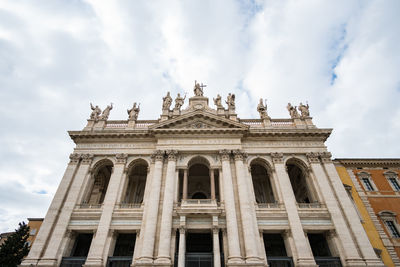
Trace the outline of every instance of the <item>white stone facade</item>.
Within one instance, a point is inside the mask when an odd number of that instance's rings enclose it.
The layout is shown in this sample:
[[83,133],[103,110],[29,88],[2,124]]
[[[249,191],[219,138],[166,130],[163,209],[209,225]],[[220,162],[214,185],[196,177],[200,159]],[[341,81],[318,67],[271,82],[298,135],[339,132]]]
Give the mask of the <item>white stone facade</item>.
[[[233,103],[227,111],[218,102],[216,109],[211,108],[200,90],[189,101],[189,106],[182,111],[179,104],[172,111],[166,102],[160,120],[148,121],[136,120],[137,114],[127,121],[109,121],[103,118],[88,120],[88,125],[81,131],[68,132],[77,145],[33,246],[22,266],[59,266],[75,257],[87,266],[113,266],[110,262],[119,258],[114,254],[119,243],[117,236],[134,237],[132,254],[120,258],[130,266],[185,266],[189,253],[206,258],[211,254],[211,261],[200,266],[278,266],[279,260],[288,262],[286,266],[317,266],[325,261],[344,266],[383,266],[372,248],[331,160],[331,156],[324,143],[331,133],[331,129],[319,129],[314,126],[310,117],[297,115],[290,119],[272,119],[264,112],[261,119],[242,120],[237,117]],[[321,257],[314,255],[318,242],[326,243],[328,252]],[[86,256],[78,240],[85,235],[91,239]],[[272,237],[283,241],[280,252],[270,252],[280,246],[271,244]],[[209,251],[201,243],[209,237],[211,241]]]

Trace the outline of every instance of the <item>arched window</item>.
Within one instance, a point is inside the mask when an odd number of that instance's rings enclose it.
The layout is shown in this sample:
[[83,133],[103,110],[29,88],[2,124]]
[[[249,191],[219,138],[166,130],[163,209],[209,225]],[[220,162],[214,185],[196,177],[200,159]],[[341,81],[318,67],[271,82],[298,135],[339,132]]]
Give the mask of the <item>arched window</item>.
[[274,203],[275,199],[273,191],[271,184],[270,177],[266,168],[260,164],[256,163],[251,165],[251,172],[254,190],[255,198],[257,203]]
[[209,167],[201,163],[197,163],[190,166],[188,172],[188,196],[193,199],[209,199],[211,198],[210,175]]
[[87,198],[85,202],[86,203],[91,205],[94,204],[101,204],[103,203],[108,186],[112,171],[113,166],[112,162],[107,160],[103,162],[99,163],[99,167],[96,168],[92,177],[92,183],[90,193]]
[[128,183],[126,188],[125,195],[122,202],[132,204],[139,204],[143,202],[147,176],[147,171],[148,167],[147,163],[143,161],[139,161],[134,164],[130,169],[128,176]]
[[296,160],[289,160],[286,164],[288,174],[297,203],[309,203],[317,201],[313,196],[311,192],[311,187],[309,179],[308,174],[305,170],[305,167]]

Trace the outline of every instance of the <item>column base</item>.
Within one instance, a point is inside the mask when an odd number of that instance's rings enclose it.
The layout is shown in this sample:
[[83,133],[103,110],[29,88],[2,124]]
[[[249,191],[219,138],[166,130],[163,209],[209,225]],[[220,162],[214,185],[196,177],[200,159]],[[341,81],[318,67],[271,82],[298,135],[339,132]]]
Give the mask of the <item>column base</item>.
[[381,260],[377,259],[368,259],[364,260],[366,261],[366,266],[383,267],[385,266],[383,262]]
[[149,257],[144,257],[140,258],[136,260],[135,259],[131,265],[133,267],[151,266],[153,266],[153,259]]
[[22,261],[20,265],[21,266],[37,266],[37,265],[39,261],[39,259],[26,259]]
[[172,265],[171,259],[168,257],[159,257],[155,260],[154,261],[154,266],[163,266],[168,267]]
[[240,266],[245,266],[246,264],[244,260],[240,257],[228,257],[227,266],[233,266],[231,267]]
[[[344,260],[346,261],[346,266],[353,267],[363,267],[367,266],[364,260],[360,259],[348,259]],[[377,265],[372,265],[375,266]]]
[[306,258],[306,259],[299,258],[297,261],[296,267],[318,267],[318,266],[313,258],[308,258],[310,259]]
[[265,264],[264,260],[261,259],[257,257],[248,257],[248,259],[247,257],[245,261],[247,265],[248,264],[251,264],[253,266],[265,266]]
[[103,267],[103,259],[89,258],[88,258],[83,266],[84,267]]
[[38,262],[37,266],[44,267],[56,267],[57,265],[57,259],[42,259]]

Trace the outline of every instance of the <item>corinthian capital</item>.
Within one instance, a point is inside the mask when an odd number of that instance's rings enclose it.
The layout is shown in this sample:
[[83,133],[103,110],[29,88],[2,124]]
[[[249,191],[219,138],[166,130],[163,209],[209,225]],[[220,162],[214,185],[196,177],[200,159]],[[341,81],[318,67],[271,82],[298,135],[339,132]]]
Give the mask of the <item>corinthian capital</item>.
[[331,160],[332,154],[329,152],[323,152],[319,153],[319,154],[323,163],[328,163],[332,162],[332,158]]
[[271,153],[271,155],[273,163],[283,163],[283,153],[279,153],[275,152],[276,153]]
[[116,154],[116,163],[125,164],[127,160],[128,155],[123,153],[119,153],[121,154]]
[[153,162],[156,161],[162,161],[164,157],[164,151],[160,150],[156,150],[151,156]]
[[309,152],[311,153],[307,153],[306,155],[309,162],[310,163],[318,163],[320,162],[318,157],[319,155],[320,154],[313,152]]
[[229,160],[231,152],[232,151],[228,150],[224,149],[225,150],[220,150],[219,152],[221,159],[221,160],[225,161],[223,160]]
[[247,157],[247,153],[243,152],[245,151],[239,150],[235,150],[233,151],[234,159],[237,160],[242,161],[246,159]]
[[171,161],[175,161],[177,160],[177,156],[178,152],[175,150],[168,150],[169,151],[166,151],[167,156],[168,154],[168,160]]
[[83,154],[81,155],[82,159],[82,163],[85,164],[90,164],[92,161],[94,157],[94,155],[92,154]]
[[77,164],[79,161],[81,157],[81,155],[77,153],[72,153],[72,155],[71,153],[69,157],[70,159],[70,163],[72,163]]

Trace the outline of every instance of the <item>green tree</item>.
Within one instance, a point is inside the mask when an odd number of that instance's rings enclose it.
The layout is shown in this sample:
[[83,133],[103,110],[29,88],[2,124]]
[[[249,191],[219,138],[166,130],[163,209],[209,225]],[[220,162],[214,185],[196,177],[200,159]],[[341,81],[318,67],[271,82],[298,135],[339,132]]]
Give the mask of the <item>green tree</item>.
[[24,257],[29,253],[29,247],[27,243],[27,240],[29,236],[29,226],[26,225],[24,221],[23,223],[19,223],[19,228],[14,231],[16,232],[9,236],[6,240],[0,247],[0,267],[15,267],[19,265]]

